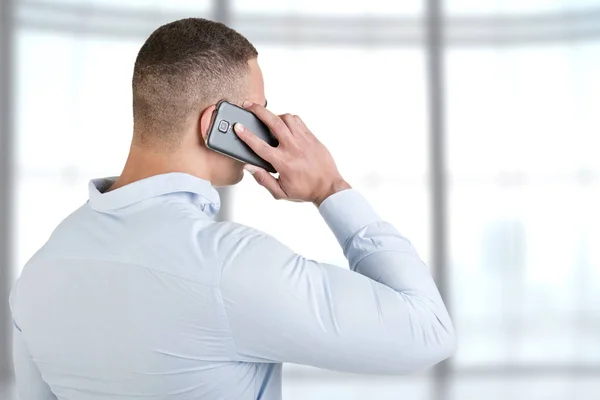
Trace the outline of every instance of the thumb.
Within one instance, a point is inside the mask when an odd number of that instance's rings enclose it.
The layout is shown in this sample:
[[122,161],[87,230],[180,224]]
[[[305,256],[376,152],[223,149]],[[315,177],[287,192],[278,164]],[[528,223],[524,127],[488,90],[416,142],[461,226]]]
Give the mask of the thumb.
[[268,172],[264,169],[250,164],[245,164],[244,169],[253,175],[258,184],[264,187],[272,194],[275,199],[282,199],[287,198],[285,193],[279,184],[279,181]]

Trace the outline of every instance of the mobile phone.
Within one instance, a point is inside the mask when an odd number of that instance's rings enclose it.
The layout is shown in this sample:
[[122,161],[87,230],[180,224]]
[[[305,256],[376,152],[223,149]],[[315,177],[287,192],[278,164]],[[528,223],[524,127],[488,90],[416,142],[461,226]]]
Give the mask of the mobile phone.
[[271,164],[259,156],[245,143],[237,136],[233,129],[235,123],[240,123],[246,128],[273,147],[278,147],[278,142],[266,125],[257,117],[251,112],[224,100],[218,103],[216,107],[206,140],[206,146],[210,149],[245,163],[251,164],[265,169],[270,172],[275,173],[276,171]]

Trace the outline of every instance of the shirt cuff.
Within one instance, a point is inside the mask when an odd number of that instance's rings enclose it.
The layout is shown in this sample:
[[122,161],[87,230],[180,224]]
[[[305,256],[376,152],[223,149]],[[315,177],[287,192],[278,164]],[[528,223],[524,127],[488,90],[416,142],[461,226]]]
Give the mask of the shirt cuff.
[[358,192],[352,189],[348,189],[336,193],[330,196],[322,202],[319,208],[320,213],[336,237],[340,245],[344,248],[347,241],[351,238],[361,229],[371,224],[381,220],[364,197]]

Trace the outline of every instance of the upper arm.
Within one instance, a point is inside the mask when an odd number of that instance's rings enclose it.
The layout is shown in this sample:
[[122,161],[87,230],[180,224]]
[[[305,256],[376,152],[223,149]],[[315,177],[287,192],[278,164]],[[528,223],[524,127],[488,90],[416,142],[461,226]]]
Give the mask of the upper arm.
[[[410,290],[398,291],[358,273],[308,259],[296,254],[271,237],[257,234],[236,246],[224,263],[221,280],[221,289],[225,308],[237,353],[241,361],[289,362],[351,372],[380,373],[405,373],[431,365],[440,360],[440,354],[448,344],[436,313],[435,302],[425,294]],[[382,262],[394,254],[381,253],[366,257],[383,257]]]

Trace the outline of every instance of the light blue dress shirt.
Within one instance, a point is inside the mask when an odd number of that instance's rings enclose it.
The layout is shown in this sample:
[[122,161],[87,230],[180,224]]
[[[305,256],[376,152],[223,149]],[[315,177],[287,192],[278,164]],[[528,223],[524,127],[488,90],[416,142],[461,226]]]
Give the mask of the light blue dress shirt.
[[280,399],[282,363],[288,362],[357,373],[402,374],[424,369],[450,356],[456,346],[453,325],[432,278],[411,244],[388,223],[380,219],[360,193],[350,189],[331,195],[318,209],[339,242],[349,263],[350,270],[310,260],[296,254],[272,237],[245,225],[213,220],[219,208],[219,195],[209,182],[183,173],[171,173],[148,178],[103,194],[114,180],[100,179],[90,182],[90,200],[58,225],[48,241],[26,265],[11,294],[11,307],[14,323],[14,357],[17,385],[22,400],[67,399]]

